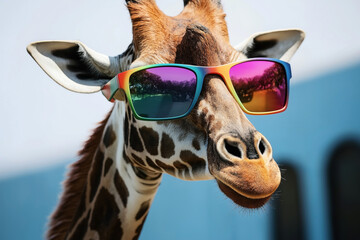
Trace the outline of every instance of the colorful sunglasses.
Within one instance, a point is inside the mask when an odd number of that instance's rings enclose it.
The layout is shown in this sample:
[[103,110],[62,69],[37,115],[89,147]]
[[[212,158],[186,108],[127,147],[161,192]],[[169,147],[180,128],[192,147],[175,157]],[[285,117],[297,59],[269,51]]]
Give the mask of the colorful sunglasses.
[[[136,68],[120,73],[106,84],[102,88],[102,92],[109,101],[119,100],[124,101],[126,97],[136,118],[142,120],[169,120],[183,117],[189,114],[195,105],[200,95],[205,76],[209,74],[215,74],[220,76],[224,81],[228,89],[245,113],[256,115],[261,115],[278,113],[284,111],[287,107],[289,91],[289,81],[291,77],[291,71],[290,64],[280,60],[269,58],[255,58],[240,62],[236,62],[214,67],[208,67],[179,64],[160,64],[144,66]],[[125,91],[118,91],[120,89]]]

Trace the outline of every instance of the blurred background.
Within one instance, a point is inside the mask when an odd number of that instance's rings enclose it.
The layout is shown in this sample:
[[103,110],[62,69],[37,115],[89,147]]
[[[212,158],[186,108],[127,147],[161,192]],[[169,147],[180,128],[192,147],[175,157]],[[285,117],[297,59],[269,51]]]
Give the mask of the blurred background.
[[[231,44],[236,45],[255,32],[287,28],[302,28],[307,34],[305,41],[291,61],[293,73],[289,106],[286,112],[269,116],[249,116],[250,121],[264,134],[273,146],[275,159],[283,170],[283,181],[273,200],[263,208],[257,211],[238,208],[220,192],[215,181],[187,182],[165,175],[142,232],[141,239],[312,239],[357,239],[360,235],[360,104],[360,32],[358,28],[360,21],[360,2],[356,0],[333,1],[317,0],[290,1],[282,0],[265,1],[222,0],[226,12]],[[77,160],[77,153],[98,121],[102,120],[111,107],[101,94],[77,94],[60,87],[46,75],[27,53],[25,48],[31,41],[48,40],[79,40],[95,50],[108,55],[116,55],[124,51],[132,39],[130,18],[123,0],[96,1],[92,0],[63,1],[45,0],[0,1],[0,84],[0,239],[43,239],[48,217],[56,205],[68,164]],[[181,0],[157,0],[159,7],[169,15],[175,15],[181,11],[183,5]]]

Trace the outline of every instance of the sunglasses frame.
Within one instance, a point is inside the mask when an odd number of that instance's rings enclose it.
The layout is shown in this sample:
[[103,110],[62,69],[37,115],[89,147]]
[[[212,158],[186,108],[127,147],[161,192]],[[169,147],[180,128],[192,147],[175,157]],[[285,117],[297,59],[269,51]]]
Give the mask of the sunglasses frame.
[[[217,66],[199,66],[173,63],[148,65],[139,67],[122,72],[118,74],[106,84],[102,88],[101,90],[103,94],[109,101],[114,102],[114,96],[117,95],[117,100],[125,100],[125,98],[122,94],[118,95],[120,89],[122,89],[129,103],[135,117],[140,120],[155,121],[168,120],[181,118],[187,116],[194,107],[198,100],[202,89],[204,80],[206,75],[211,74],[219,75],[223,80],[229,91],[238,103],[243,111],[248,114],[255,115],[265,115],[279,113],[285,111],[288,105],[290,77],[292,77],[290,64],[281,60],[270,58],[252,58],[244,61],[234,62],[228,64]],[[139,116],[134,108],[130,93],[129,82],[130,76],[134,73],[139,71],[158,67],[176,67],[190,70],[196,74],[196,89],[193,101],[186,113],[178,116],[162,118],[151,118]],[[230,70],[234,65],[253,61],[259,61],[276,62],[283,66],[286,74],[287,87],[286,95],[285,106],[279,110],[264,112],[251,112],[246,109],[239,98],[231,81],[230,74]]]

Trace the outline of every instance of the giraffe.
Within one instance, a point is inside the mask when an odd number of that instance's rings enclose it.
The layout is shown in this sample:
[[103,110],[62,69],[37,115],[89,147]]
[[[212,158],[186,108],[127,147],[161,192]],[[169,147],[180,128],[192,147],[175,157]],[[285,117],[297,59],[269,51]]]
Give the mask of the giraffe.
[[[189,115],[180,119],[165,121],[142,121],[135,118],[127,101],[115,101],[112,109],[95,130],[79,153],[80,159],[71,166],[59,204],[51,217],[47,234],[47,239],[138,239],[150,207],[162,178],[163,172],[184,180],[204,180],[215,179],[221,191],[238,205],[248,208],[258,208],[264,205],[279,186],[281,178],[279,169],[273,158],[271,145],[263,135],[254,128],[227,89],[221,77],[217,75],[207,75],[200,97],[195,107]],[[60,85],[72,91],[83,93],[92,93],[100,91],[101,87],[118,73],[135,67],[158,63],[183,63],[204,66],[214,66],[260,56],[289,60],[303,41],[304,33],[298,29],[280,30],[255,34],[234,48],[230,45],[225,17],[220,0],[184,0],[184,8],[178,16],[172,17],[166,16],[157,6],[154,0],[126,0],[133,27],[133,41],[124,53],[111,57],[98,53],[79,41],[48,41],[34,42],[27,47],[28,52],[46,73]]]

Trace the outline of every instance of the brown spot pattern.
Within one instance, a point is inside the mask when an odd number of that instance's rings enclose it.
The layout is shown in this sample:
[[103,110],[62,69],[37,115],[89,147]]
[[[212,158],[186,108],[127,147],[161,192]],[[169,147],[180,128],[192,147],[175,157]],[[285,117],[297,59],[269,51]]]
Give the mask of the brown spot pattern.
[[112,125],[108,126],[106,130],[104,135],[103,142],[106,147],[108,147],[112,145],[116,139],[116,135],[114,131],[112,126],[110,126]]
[[131,165],[133,169],[135,174],[136,174],[136,176],[142,179],[145,179],[146,180],[148,176],[145,172],[138,168],[133,165]]
[[129,120],[131,119],[132,112],[131,108],[129,104],[127,104],[127,109],[126,114]]
[[152,155],[156,155],[158,154],[159,138],[159,134],[152,129],[147,127],[141,127],[139,130],[141,136],[143,140],[146,150]]
[[[123,230],[121,226],[121,222],[118,216],[120,210],[117,205],[114,197],[105,188],[101,188],[97,200],[96,200],[91,220],[90,225],[91,229],[97,231],[99,235],[99,239],[105,240],[116,239],[121,239],[123,234]],[[77,239],[82,239],[81,237]]]
[[157,170],[161,171],[161,168],[156,165],[149,157],[146,157],[146,161],[149,166],[154,169]]
[[143,160],[139,157],[136,155],[132,153],[131,155],[133,159],[138,165],[145,166],[145,164]]
[[175,168],[173,166],[169,165],[166,164],[158,160],[155,160],[156,164],[160,167],[166,172],[172,175],[175,175]]
[[215,131],[213,132],[218,131],[222,128],[222,123],[220,121],[216,121],[211,127],[211,131]]
[[146,200],[148,201],[143,202],[140,207],[135,217],[136,220],[138,220],[143,217],[148,210],[150,206],[150,200]]
[[157,174],[155,173],[151,173],[153,174],[149,175],[140,168],[136,167],[133,165],[131,165],[134,171],[134,172],[136,175],[138,177],[145,180],[155,180],[161,177],[161,173]]
[[95,156],[93,164],[91,169],[90,180],[90,201],[91,203],[96,193],[101,179],[103,162],[104,157],[104,153],[99,149],[98,149]]
[[161,156],[164,158],[169,158],[175,154],[175,145],[172,139],[168,134],[164,133],[162,134],[161,145],[161,149],[160,147],[161,152]]
[[131,114],[133,124],[134,123],[136,123],[136,119],[134,115],[135,114]]
[[176,169],[178,169],[180,175],[180,172],[183,172],[184,176],[184,177],[189,178],[190,178],[190,175],[188,166],[187,166],[179,161],[175,161],[173,164]]
[[128,198],[129,196],[129,192],[127,186],[126,186],[124,181],[120,175],[118,171],[116,171],[114,177],[114,183],[117,190],[124,206],[125,208],[127,205]]
[[140,138],[136,128],[132,125],[131,127],[130,134],[130,146],[135,150],[141,152],[145,149],[144,148],[143,146]]
[[205,171],[206,163],[206,162],[204,159],[197,156],[193,153],[191,151],[185,150],[183,151],[181,151],[180,156],[181,160],[191,165],[192,167],[193,172],[201,172]]
[[200,143],[199,142],[195,137],[192,142],[192,146],[197,150],[200,150]]
[[129,115],[125,114],[124,127],[124,139],[125,145],[127,148],[129,141],[129,121],[128,116]]
[[69,240],[73,240],[84,239],[86,233],[88,228],[88,223],[90,215],[90,211],[89,211],[86,218],[83,219],[78,225],[76,229],[72,235],[69,239]]
[[103,176],[107,176],[106,175],[108,172],[113,163],[113,160],[111,158],[107,158],[105,162],[104,172]]
[[124,150],[123,153],[123,159],[124,159],[126,163],[130,163],[131,162],[128,156],[126,154]]
[[176,169],[181,170],[187,168],[185,169],[189,168],[184,164],[179,161],[176,161],[172,164],[174,165]]
[[146,217],[145,217],[141,224],[136,228],[135,233],[136,233],[134,237],[133,236],[133,240],[137,240],[139,237],[143,227]]
[[202,109],[202,113],[205,115],[207,115],[207,114],[209,111],[207,107],[205,107]]

